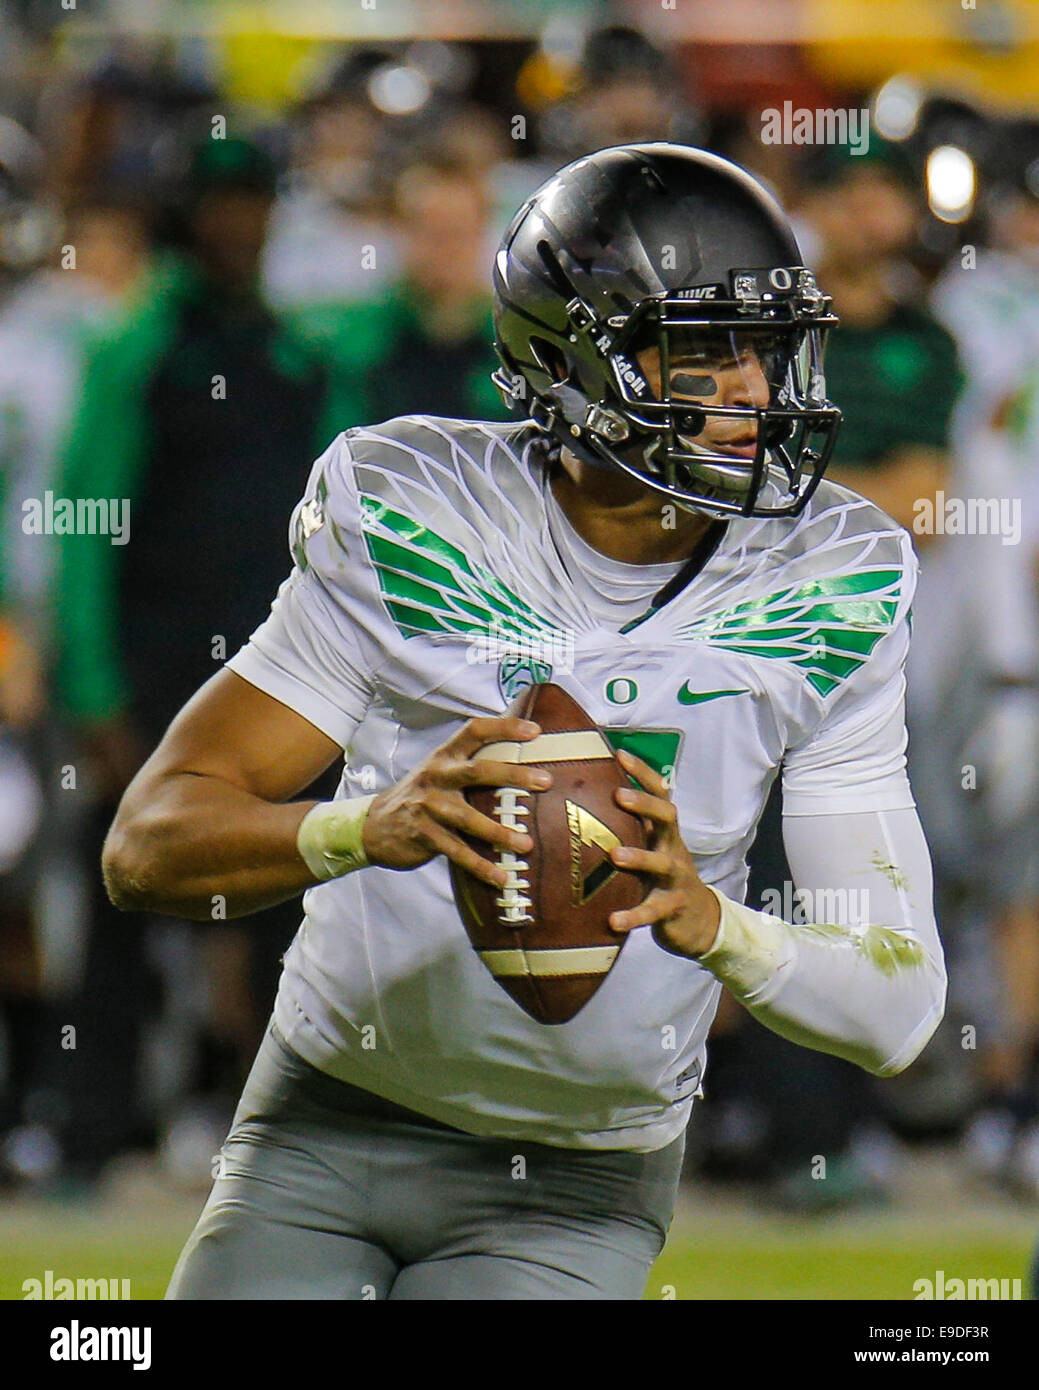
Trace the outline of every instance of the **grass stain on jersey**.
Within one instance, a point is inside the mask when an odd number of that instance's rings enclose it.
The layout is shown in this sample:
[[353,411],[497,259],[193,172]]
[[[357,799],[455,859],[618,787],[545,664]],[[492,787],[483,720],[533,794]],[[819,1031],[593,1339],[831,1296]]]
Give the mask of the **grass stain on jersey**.
[[791,928],[791,930],[820,938],[832,944],[850,945],[887,976],[892,977],[901,969],[919,967],[925,958],[920,942],[891,928],[872,925],[860,928],[821,923],[808,923]]
[[877,850],[873,854],[871,861],[874,867],[888,880],[892,887],[899,891],[908,890],[909,884],[907,876],[899,867],[885,858],[881,851]]

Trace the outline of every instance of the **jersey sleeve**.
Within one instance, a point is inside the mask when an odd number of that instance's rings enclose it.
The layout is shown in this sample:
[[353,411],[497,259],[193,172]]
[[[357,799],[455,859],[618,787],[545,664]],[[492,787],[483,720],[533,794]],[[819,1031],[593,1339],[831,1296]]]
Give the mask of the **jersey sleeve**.
[[906,771],[905,670],[910,631],[910,607],[916,583],[917,563],[908,535],[902,536],[904,580],[890,630],[879,640],[867,659],[835,697],[833,706],[808,739],[786,751],[783,767],[783,803],[785,816],[844,814],[863,811],[891,811],[915,807]]
[[347,435],[340,435],[313,466],[305,495],[293,512],[289,536],[294,568],[279,590],[267,619],[225,664],[238,675],[300,714],[345,750],[373,698],[375,674],[384,657],[360,525],[360,511]]

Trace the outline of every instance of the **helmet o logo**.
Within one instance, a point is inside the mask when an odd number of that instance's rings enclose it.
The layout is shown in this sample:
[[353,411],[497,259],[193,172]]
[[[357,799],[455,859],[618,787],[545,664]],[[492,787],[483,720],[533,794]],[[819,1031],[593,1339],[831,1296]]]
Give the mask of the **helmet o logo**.
[[631,703],[638,697],[638,687],[635,681],[624,677],[610,679],[605,686],[605,696],[608,701],[616,705],[626,705]]
[[784,267],[776,267],[769,271],[769,279],[770,283],[774,288],[782,290],[790,290],[793,286],[793,278],[789,270]]

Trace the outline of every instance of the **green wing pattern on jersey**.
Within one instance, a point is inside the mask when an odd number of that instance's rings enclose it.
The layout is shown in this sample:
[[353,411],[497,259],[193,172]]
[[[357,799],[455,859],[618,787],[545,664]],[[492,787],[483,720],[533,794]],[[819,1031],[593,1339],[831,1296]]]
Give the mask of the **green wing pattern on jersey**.
[[902,573],[900,569],[878,569],[813,581],[740,604],[677,629],[680,637],[708,642],[724,649],[748,655],[788,660],[805,671],[808,682],[824,697],[859,668],[882,637],[891,629],[897,609]]
[[493,634],[506,640],[510,637],[550,639],[564,635],[487,570],[473,564],[462,551],[422,523],[394,510],[375,497],[360,497],[365,541],[389,616],[405,638],[423,634]]

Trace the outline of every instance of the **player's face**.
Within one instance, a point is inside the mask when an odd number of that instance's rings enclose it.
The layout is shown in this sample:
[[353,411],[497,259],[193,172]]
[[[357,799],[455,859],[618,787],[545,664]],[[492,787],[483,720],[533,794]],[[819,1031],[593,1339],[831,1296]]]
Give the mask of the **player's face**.
[[[688,429],[682,430],[682,411],[676,411],[676,421],[683,437],[695,447],[752,459],[756,453],[758,424],[755,418],[710,414],[710,406],[764,409],[769,404],[771,392],[769,378],[776,370],[774,346],[765,334],[716,329],[691,331],[674,341],[669,356],[668,394],[673,405],[688,404],[698,408],[687,416]],[[661,379],[661,356],[659,346],[649,346],[635,355],[658,401],[665,399]]]

